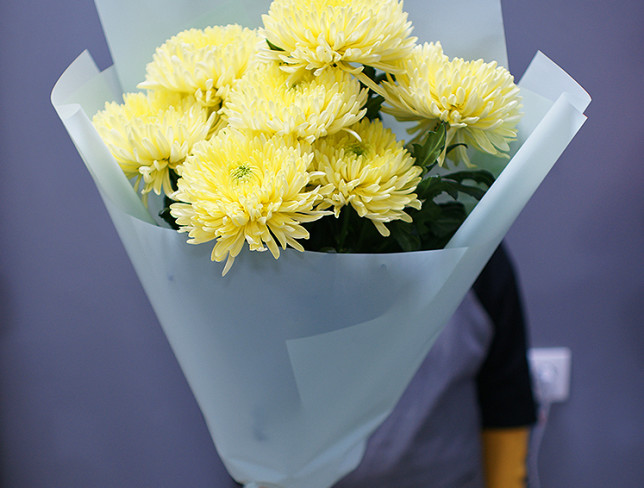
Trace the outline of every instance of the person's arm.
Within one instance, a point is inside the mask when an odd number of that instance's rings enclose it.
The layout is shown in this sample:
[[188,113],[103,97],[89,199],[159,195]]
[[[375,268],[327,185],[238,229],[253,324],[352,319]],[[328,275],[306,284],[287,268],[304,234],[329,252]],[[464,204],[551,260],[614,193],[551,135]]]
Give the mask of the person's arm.
[[519,427],[515,428],[487,428],[482,430],[483,458],[485,479],[487,488],[524,488],[526,484],[527,473],[526,464],[530,428],[526,427]]
[[527,357],[527,334],[520,294],[513,266],[502,245],[494,254],[474,285],[476,295],[489,317],[494,328],[494,334],[486,358],[477,377],[478,397],[482,420],[482,437],[484,469],[488,488],[525,488],[527,475],[527,457],[530,427],[536,420],[536,412]]

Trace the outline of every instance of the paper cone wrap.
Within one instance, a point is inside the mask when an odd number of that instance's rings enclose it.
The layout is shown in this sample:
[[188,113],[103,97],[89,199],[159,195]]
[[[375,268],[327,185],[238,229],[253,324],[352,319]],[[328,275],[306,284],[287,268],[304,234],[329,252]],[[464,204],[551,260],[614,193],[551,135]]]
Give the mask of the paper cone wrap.
[[[217,11],[209,13],[213,2],[194,1],[186,8],[155,6],[154,19],[143,22],[145,12],[133,13],[128,2],[97,2],[116,64],[100,74],[87,52],[80,55],[60,78],[52,93],[52,101],[98,188],[116,228],[203,413],[217,449],[231,475],[249,486],[296,488],[327,488],[359,464],[368,436],[389,415],[440,332],[527,201],[585,120],[583,111],[591,99],[567,74],[539,53],[520,82],[525,114],[510,162],[444,250],[407,253],[359,255],[285,251],[277,261],[268,253],[242,252],[226,277],[221,277],[221,264],[210,263],[211,244],[188,245],[185,235],[156,225],[88,119],[109,100],[118,100],[124,86],[129,90],[142,78],[145,65],[155,47],[197,18],[197,26],[232,22],[243,16],[251,27],[259,23],[259,13],[268,11],[268,2],[234,2],[221,2]],[[421,40],[441,40],[448,55],[468,56],[467,45],[479,50],[470,56],[506,61],[499,0],[458,0],[439,10],[440,1],[404,3]],[[431,35],[454,8],[463,9],[458,18],[474,26],[472,36],[464,40],[443,27],[436,38]],[[139,45],[126,35],[109,36],[120,24],[122,31],[146,38]],[[421,11],[433,12],[430,4],[437,4],[430,24],[422,22]],[[137,21],[159,29],[136,33]],[[125,46],[143,46],[128,59]]]

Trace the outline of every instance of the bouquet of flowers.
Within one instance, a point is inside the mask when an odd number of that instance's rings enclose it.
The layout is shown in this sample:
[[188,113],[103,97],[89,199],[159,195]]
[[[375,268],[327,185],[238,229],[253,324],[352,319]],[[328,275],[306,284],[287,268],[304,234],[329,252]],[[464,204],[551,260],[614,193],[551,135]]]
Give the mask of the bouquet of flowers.
[[[499,0],[407,3],[405,12],[400,0],[283,0],[247,2],[244,10],[224,2],[206,8],[199,2],[162,2],[154,12],[139,11],[134,3],[96,0],[116,66],[99,73],[86,53],[67,69],[52,92],[52,101],[95,182],[202,411],[222,459],[232,475],[246,486],[327,488],[359,463],[368,435],[386,418],[441,330],[526,202],[584,121],[583,111],[591,99],[577,84],[544,56],[538,54],[518,86],[506,68]],[[469,30],[454,32],[448,19],[455,9]]]

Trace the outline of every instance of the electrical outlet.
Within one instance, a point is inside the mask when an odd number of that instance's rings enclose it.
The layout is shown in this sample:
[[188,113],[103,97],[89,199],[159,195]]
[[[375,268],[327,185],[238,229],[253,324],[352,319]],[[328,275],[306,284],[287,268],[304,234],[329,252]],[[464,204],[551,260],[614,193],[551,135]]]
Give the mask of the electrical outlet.
[[570,383],[571,359],[571,350],[565,347],[553,347],[551,348],[533,348],[528,351],[528,357],[535,387],[535,392],[540,403],[564,402],[569,397]]

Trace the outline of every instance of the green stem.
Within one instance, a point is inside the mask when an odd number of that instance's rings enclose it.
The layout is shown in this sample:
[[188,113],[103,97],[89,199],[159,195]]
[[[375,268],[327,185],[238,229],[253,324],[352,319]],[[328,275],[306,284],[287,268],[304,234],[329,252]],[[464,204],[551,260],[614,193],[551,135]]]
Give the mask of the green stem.
[[338,240],[338,247],[337,252],[348,252],[344,249],[344,245],[349,231],[350,211],[346,208],[341,211],[340,219],[342,220],[341,225],[340,234]]
[[371,225],[373,225],[371,221],[368,221],[368,219],[364,219],[360,221],[360,230],[358,239],[356,247],[356,251],[359,252],[362,250],[367,233],[367,227]]

